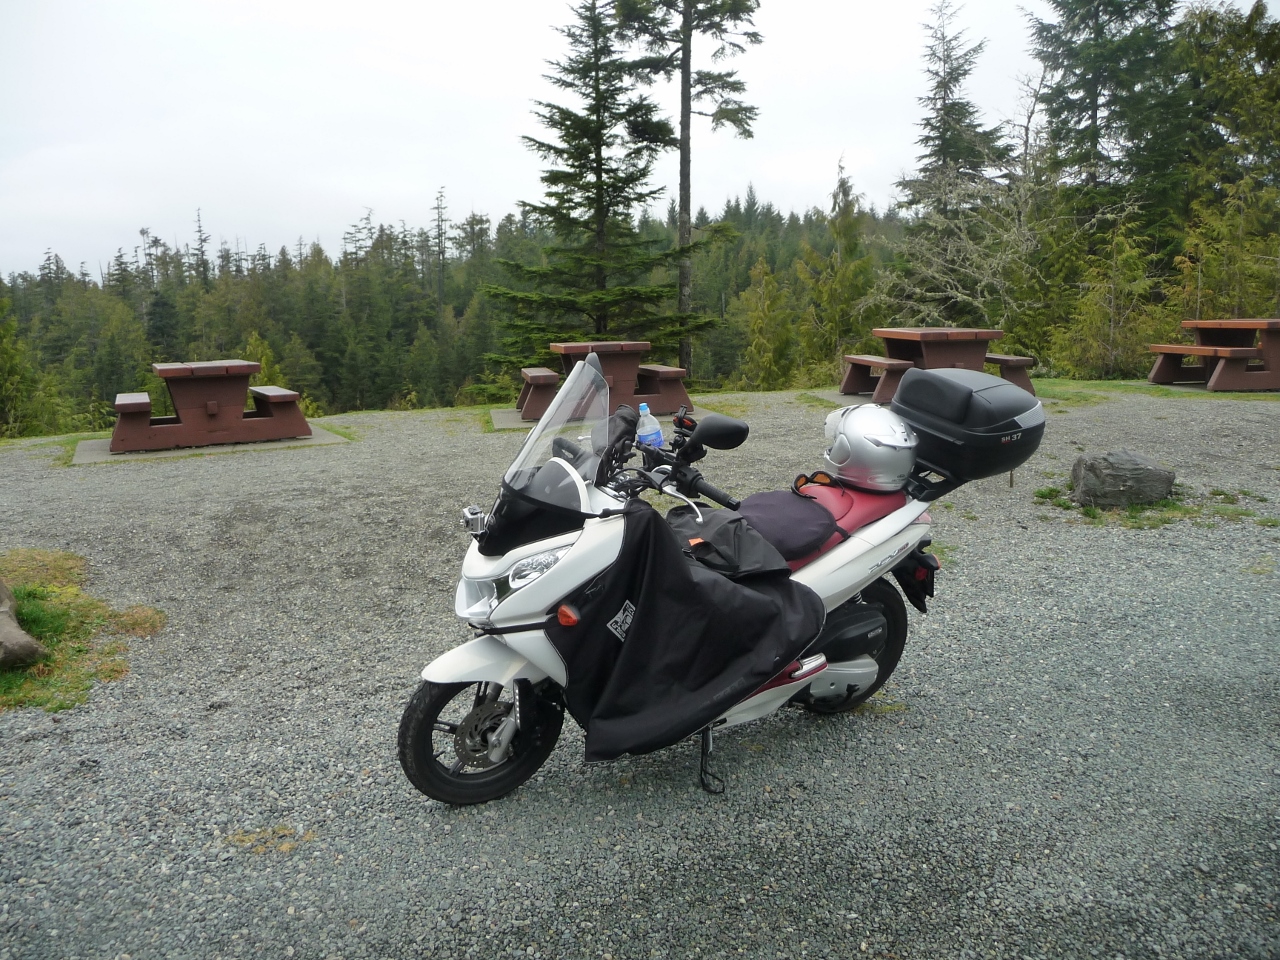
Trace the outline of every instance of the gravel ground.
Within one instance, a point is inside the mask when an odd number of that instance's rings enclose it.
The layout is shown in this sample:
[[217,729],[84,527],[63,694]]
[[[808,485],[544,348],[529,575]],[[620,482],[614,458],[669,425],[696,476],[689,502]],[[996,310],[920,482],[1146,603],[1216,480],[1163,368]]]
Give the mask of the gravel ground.
[[[0,546],[72,550],[91,561],[90,591],[119,607],[137,603],[163,608],[170,625],[153,639],[133,642],[128,677],[95,690],[88,705],[55,715],[27,709],[0,715],[0,960],[133,957],[792,957],[1272,957],[1280,955],[1280,764],[1277,681],[1280,664],[1280,529],[1257,521],[1280,516],[1280,404],[1119,394],[1106,404],[1052,410],[1043,448],[1018,474],[963,487],[933,511],[944,564],[932,612],[916,616],[902,667],[868,711],[827,718],[792,709],[718,737],[716,758],[729,790],[717,798],[699,790],[695,743],[589,768],[572,722],[542,774],[504,801],[451,810],[414,792],[395,761],[396,723],[423,664],[468,635],[452,614],[453,586],[466,543],[455,522],[461,505],[489,502],[522,434],[486,432],[475,410],[349,415],[329,421],[355,433],[352,444],[71,468],[54,465],[57,448],[29,442],[0,448]],[[1185,495],[1208,504],[1211,490],[1241,491],[1255,518],[1189,521],[1151,530],[1088,525],[1079,514],[1035,503],[1034,490],[1063,481],[1076,454],[1124,447],[1154,455],[1176,470]],[[820,465],[824,409],[804,394],[704,396],[700,405],[746,417],[754,429],[746,447],[707,459],[708,478],[737,494],[778,486]],[[276,841],[244,846],[229,839],[279,829]]]

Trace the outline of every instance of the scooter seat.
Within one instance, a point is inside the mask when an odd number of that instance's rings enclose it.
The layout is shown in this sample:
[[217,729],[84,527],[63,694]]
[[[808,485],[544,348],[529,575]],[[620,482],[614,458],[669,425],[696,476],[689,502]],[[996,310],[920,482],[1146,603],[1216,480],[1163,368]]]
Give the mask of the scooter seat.
[[858,530],[886,516],[905,505],[907,497],[904,492],[879,493],[856,491],[836,485],[808,484],[803,487],[804,494],[811,497],[830,512],[843,532],[834,534],[817,550],[808,555],[788,562],[788,566],[794,571],[806,565],[840,544]]

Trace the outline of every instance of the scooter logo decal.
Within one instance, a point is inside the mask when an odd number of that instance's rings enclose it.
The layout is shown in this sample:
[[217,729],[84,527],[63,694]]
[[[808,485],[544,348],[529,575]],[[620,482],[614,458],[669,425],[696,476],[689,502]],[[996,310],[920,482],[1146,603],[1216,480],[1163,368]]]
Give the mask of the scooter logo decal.
[[635,607],[628,599],[621,609],[607,625],[609,630],[617,636],[619,640],[625,642],[627,633],[634,618]]

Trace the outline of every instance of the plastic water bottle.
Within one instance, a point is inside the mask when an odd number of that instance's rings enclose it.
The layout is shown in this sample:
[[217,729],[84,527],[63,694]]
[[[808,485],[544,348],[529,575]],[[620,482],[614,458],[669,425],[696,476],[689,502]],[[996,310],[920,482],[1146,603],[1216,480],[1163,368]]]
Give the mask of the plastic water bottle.
[[640,418],[637,425],[637,442],[658,448],[663,446],[663,436],[660,423],[650,412],[648,404],[642,402],[639,406]]

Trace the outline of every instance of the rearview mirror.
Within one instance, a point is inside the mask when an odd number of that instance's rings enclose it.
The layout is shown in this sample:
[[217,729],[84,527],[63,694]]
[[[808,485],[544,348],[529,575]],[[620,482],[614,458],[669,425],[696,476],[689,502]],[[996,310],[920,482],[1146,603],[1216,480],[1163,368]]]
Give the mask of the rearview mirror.
[[733,449],[739,446],[747,439],[749,432],[749,425],[742,421],[722,415],[711,413],[700,420],[688,439],[688,443],[693,446],[703,446],[719,450]]

